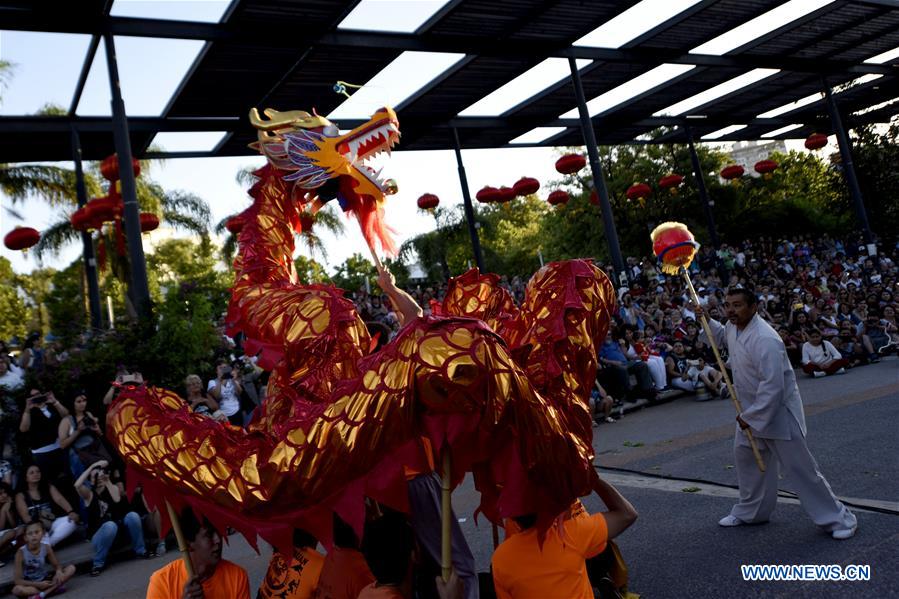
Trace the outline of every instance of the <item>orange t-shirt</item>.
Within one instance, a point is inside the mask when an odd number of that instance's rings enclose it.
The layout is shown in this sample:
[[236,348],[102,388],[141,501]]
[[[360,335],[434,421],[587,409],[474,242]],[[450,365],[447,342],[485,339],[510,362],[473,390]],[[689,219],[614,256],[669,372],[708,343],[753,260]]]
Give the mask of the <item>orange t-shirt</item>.
[[312,595],[313,599],[356,599],[364,588],[375,580],[362,553],[357,550],[349,548],[340,548],[335,546],[325,557],[323,566],[318,581],[318,585]]
[[586,570],[585,559],[595,556],[604,550],[608,537],[606,521],[602,514],[574,516],[564,522],[565,541],[554,527],[549,529],[542,548],[538,545],[537,530],[532,528],[509,537],[496,549],[492,559],[494,583],[498,599],[593,599],[593,593]]
[[277,552],[273,553],[267,572],[258,592],[256,599],[311,599],[313,591],[317,585],[324,561],[324,556],[312,548],[304,547],[294,549],[293,560],[288,564],[283,554]]
[[358,596],[358,599],[406,599],[399,591],[396,587],[390,586],[376,586],[376,583],[371,583],[362,590]]
[[[250,594],[247,573],[243,568],[229,561],[223,559],[219,563],[212,577],[202,583],[202,587],[205,597],[210,598],[225,597],[237,599],[250,599]],[[183,559],[179,558],[153,573],[150,579],[146,599],[181,599],[184,587],[189,578],[185,568]]]

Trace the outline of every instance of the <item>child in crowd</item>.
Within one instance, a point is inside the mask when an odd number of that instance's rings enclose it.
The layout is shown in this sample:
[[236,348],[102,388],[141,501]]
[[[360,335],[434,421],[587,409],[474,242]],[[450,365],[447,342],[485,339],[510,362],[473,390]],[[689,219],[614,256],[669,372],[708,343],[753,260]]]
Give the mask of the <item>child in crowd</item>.
[[[41,542],[45,532],[44,528],[40,521],[34,521],[25,526],[25,544],[16,554],[15,561],[14,586],[12,590],[13,595],[19,597],[39,598],[39,599],[64,592],[64,584],[75,574],[75,565],[69,565],[62,567],[49,544]],[[53,570],[48,570],[48,565],[52,566]]]

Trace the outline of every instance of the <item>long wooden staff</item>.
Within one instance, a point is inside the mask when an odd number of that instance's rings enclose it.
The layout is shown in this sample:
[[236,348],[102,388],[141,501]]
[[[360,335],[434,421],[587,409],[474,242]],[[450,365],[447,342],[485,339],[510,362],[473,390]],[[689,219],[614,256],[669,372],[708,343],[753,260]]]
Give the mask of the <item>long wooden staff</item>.
[[[706,317],[704,313],[701,313],[700,321],[708,339],[720,370],[723,376],[738,415],[742,413],[742,408],[731,380],[719,351],[716,341]],[[759,451],[755,440],[750,429],[741,427],[749,442],[758,467],[761,472],[765,472],[766,468]],[[681,273],[687,285],[692,298],[696,306],[700,306],[700,302],[689,275],[688,271],[682,267]]]
[[452,571],[452,555],[451,551],[452,539],[451,519],[452,515],[451,494],[452,490],[451,477],[451,460],[448,443],[445,445],[443,453],[442,494],[442,514],[441,561],[442,577],[445,582],[448,582]]
[[175,511],[170,502],[166,499],[166,505],[169,517],[178,543],[179,549],[182,554],[188,578],[194,577],[194,568],[190,556],[189,548],[184,537],[184,535],[180,525],[180,521]]
[[367,244],[376,267],[379,271],[383,270],[383,266],[372,245],[371,244]]

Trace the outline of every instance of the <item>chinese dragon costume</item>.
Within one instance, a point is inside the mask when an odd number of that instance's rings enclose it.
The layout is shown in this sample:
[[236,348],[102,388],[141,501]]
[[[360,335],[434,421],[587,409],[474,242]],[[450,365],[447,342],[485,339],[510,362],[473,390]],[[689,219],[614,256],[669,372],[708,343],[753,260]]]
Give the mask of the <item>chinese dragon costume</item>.
[[304,112],[251,111],[250,118],[259,133],[255,146],[267,159],[250,191],[253,203],[244,213],[227,322],[229,334],[244,333],[245,351],[271,372],[265,401],[245,430],[194,414],[174,392],[145,386],[123,392],[109,411],[108,431],[129,469],[129,487],[141,483],[148,501],[191,505],[219,526],[233,526],[254,544],[257,534],[277,545],[288,545],[293,527],[303,528],[328,544],[333,512],[361,530],[366,496],[400,510],[408,507],[403,468],[421,455],[420,437],[427,437],[436,453],[451,452],[454,485],[469,471],[481,496],[480,510],[490,519],[536,512],[545,524],[596,485],[589,400],[595,374],[598,345],[603,343],[615,304],[614,291],[607,277],[588,261],[576,260],[548,264],[531,278],[521,307],[499,285],[499,277],[472,270],[451,280],[443,302],[432,306],[432,315],[410,322],[385,346],[372,354],[370,336],[353,303],[333,286],[300,284],[293,265],[294,233],[301,228],[302,215],[333,199],[358,220],[368,245],[395,252],[391,231],[384,223],[384,201],[396,187],[364,163],[372,156],[391,149],[400,137],[398,118],[391,108],[382,108],[363,125],[344,135],[324,117]]

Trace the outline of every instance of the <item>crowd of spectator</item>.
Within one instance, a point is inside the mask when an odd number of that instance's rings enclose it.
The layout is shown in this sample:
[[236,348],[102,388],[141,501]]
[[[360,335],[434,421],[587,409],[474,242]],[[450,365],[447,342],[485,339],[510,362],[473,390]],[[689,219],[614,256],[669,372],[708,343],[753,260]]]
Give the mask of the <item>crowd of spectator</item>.
[[[105,412],[123,386],[145,382],[139,368],[123,365],[110,375],[111,383],[105,395],[92,397],[83,389],[58,398],[51,389],[42,389],[33,381],[42,380],[41,374],[65,362],[71,352],[81,351],[80,346],[61,352],[55,339],[31,335],[20,347],[0,341],[0,567],[13,568],[14,595],[28,597],[59,592],[74,571],[56,561],[54,547],[88,540],[93,550],[92,577],[102,574],[111,551],[117,548],[146,559],[166,554],[166,539],[160,536],[161,520],[158,510],[149,510],[139,486],[130,499],[125,492],[125,466],[105,435]],[[225,336],[221,325],[221,343],[215,369],[205,380],[197,374],[188,374],[179,392],[192,412],[243,427],[265,395],[266,374],[255,365],[255,358],[241,354],[239,343]],[[38,544],[31,548],[31,538],[38,537]]]
[[[700,248],[689,270],[700,302],[711,318],[724,322],[727,318],[724,305],[727,288],[747,288],[759,296],[759,314],[782,336],[792,365],[813,377],[844,373],[847,369],[876,362],[899,349],[897,282],[897,247],[887,248],[867,245],[858,238],[841,239],[803,236],[777,240],[766,236],[736,244]],[[682,277],[664,275],[653,258],[627,257],[628,285],[618,288],[618,308],[608,336],[600,351],[595,399],[597,407],[604,406],[596,418],[609,421],[608,398],[617,403],[642,399],[652,401],[686,392],[700,401],[728,397],[728,390],[712,350],[701,334],[701,328],[691,308],[692,301]],[[379,321],[395,332],[400,328],[388,298],[359,291],[352,296],[363,319]],[[431,300],[441,301],[447,287],[422,284],[406,289],[428,313]],[[501,284],[520,303],[524,297],[527,278],[501,276]],[[615,272],[611,265],[599,265],[607,273]]]

